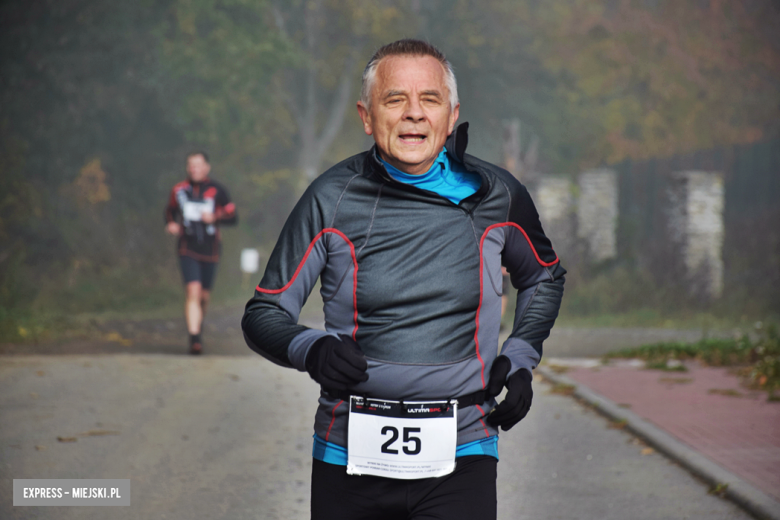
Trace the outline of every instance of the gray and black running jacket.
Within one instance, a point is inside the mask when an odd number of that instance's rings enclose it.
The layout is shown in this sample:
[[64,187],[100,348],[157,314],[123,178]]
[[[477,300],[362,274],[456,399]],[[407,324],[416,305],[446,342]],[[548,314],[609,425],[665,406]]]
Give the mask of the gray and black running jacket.
[[[312,182],[288,218],[270,258],[263,277],[245,311],[241,324],[249,347],[275,363],[305,371],[305,359],[311,345],[324,335],[348,334],[354,338],[367,357],[369,380],[354,387],[354,394],[393,400],[437,400],[463,396],[486,388],[491,365],[498,354],[498,339],[501,315],[502,265],[506,267],[518,292],[513,330],[500,351],[513,362],[510,374],[522,368],[533,369],[541,359],[543,341],[548,337],[560,308],[565,272],[543,231],[534,205],[525,187],[507,171],[464,153],[467,140],[467,122],[450,135],[446,144],[450,158],[481,177],[480,189],[456,205],[442,196],[395,181],[380,162],[375,147],[335,165]],[[322,391],[315,420],[315,433],[327,441],[346,447],[349,404]],[[458,445],[499,433],[483,419],[496,402],[492,399],[458,411]],[[297,324],[299,312],[320,277],[326,332]]]

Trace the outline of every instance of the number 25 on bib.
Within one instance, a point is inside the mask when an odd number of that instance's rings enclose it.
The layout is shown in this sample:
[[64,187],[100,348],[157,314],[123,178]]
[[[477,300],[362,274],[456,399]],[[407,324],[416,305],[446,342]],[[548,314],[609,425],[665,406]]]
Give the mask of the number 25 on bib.
[[454,470],[457,439],[457,404],[445,401],[405,403],[352,396],[350,400],[348,439],[348,458],[347,473],[353,475],[371,475],[399,479],[415,479],[444,476]]

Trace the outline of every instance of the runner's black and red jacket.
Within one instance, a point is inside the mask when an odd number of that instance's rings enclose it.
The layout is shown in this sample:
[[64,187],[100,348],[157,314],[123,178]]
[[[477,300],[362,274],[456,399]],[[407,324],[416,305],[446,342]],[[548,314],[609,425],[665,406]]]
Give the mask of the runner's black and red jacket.
[[[220,253],[220,238],[219,225],[233,225],[237,223],[237,215],[235,205],[231,200],[227,190],[219,183],[208,178],[199,183],[186,180],[177,184],[172,188],[168,203],[165,209],[165,218],[166,222],[176,221],[182,224],[182,230],[177,247],[179,255],[188,256],[203,262],[218,262]],[[216,222],[212,224],[205,224],[198,219],[188,220],[186,208],[189,205],[205,207],[216,216]]]
[[[367,356],[369,380],[354,387],[354,394],[396,400],[437,400],[467,395],[484,389],[497,354],[501,313],[502,265],[506,266],[518,295],[513,330],[500,351],[513,362],[510,374],[522,368],[533,369],[541,359],[543,342],[549,335],[561,303],[565,271],[543,231],[534,205],[525,187],[506,170],[465,154],[467,124],[462,124],[445,143],[451,160],[480,175],[482,187],[456,205],[440,195],[393,180],[377,156],[375,148],[347,159],[318,177],[307,189],[286,222],[254,297],[248,302],[241,325],[250,348],[279,365],[305,370],[305,359],[311,345],[325,334],[350,334]],[[346,447],[347,440],[348,404],[322,390],[315,419],[315,433],[324,440]],[[458,411],[458,445],[495,435],[499,432],[483,419],[496,402],[492,399]],[[319,277],[327,331],[316,330],[297,324],[299,313]]]

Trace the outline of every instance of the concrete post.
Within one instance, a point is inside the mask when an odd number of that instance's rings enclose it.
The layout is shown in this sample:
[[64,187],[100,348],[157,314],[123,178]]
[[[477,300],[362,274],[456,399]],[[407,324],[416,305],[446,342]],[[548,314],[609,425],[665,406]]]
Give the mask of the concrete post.
[[571,180],[568,176],[558,175],[543,175],[533,183],[532,196],[546,234],[551,240],[556,251],[560,253],[573,250],[574,243],[573,192]]
[[723,257],[724,223],[723,213],[724,207],[724,188],[722,173],[695,171],[684,171],[673,173],[667,195],[669,204],[667,213],[670,238],[680,251],[690,290],[694,293],[702,293],[707,296],[716,298],[722,295],[723,287]]
[[614,170],[601,169],[587,171],[579,175],[578,180],[579,195],[577,202],[577,237],[584,242],[588,261],[596,263],[617,257],[617,241],[616,237],[618,212],[618,193],[617,174]]

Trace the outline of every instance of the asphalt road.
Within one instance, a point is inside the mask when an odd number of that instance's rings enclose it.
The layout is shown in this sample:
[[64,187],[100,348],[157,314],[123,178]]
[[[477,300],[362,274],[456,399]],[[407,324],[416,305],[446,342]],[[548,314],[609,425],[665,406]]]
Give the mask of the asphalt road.
[[[257,356],[207,356],[196,358],[180,355],[120,354],[116,355],[74,355],[0,356],[0,446],[1,452],[0,519],[276,519],[308,519],[308,503],[312,425],[318,387],[304,374],[276,367]],[[607,420],[568,397],[551,394],[549,384],[535,380],[535,402],[528,418],[510,432],[502,433],[499,445],[499,518],[504,519],[741,519],[749,517],[731,503],[708,494],[706,486],[657,453],[653,453],[626,432],[610,428]],[[13,507],[11,490],[13,478],[131,478],[131,507]],[[76,442],[58,442],[57,437],[76,437]]]

